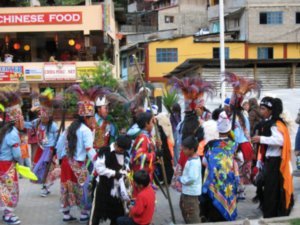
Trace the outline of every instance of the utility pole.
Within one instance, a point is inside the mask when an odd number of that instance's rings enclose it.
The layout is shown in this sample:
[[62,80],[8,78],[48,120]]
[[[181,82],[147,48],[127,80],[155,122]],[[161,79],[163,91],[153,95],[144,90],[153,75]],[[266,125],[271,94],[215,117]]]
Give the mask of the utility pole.
[[224,28],[224,0],[219,0],[219,12],[220,38],[220,80],[221,88],[220,86],[221,102],[222,106],[224,105],[225,95],[225,82],[222,81],[224,81],[225,71],[225,53]]

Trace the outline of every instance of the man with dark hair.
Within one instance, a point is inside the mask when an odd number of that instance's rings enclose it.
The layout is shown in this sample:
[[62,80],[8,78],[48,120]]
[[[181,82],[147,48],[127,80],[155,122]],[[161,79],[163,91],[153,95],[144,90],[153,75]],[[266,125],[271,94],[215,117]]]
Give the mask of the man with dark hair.
[[109,146],[100,148],[99,153],[99,158],[95,164],[95,168],[99,176],[100,181],[97,185],[95,194],[94,199],[93,208],[91,214],[91,218],[92,220],[90,224],[94,225],[98,225],[102,221],[110,219],[112,225],[116,225],[116,219],[121,216],[124,216],[125,212],[124,213],[123,202],[119,190],[120,186],[120,182],[123,182],[122,176],[127,174],[128,169],[129,171],[129,156],[127,151],[131,146],[131,140],[128,136],[122,135],[117,138],[116,142]]
[[258,135],[252,136],[252,143],[258,144],[258,154],[257,167],[260,168],[264,167],[265,171],[263,176],[264,182],[262,205],[262,209],[264,218],[287,216],[289,215],[294,203],[293,194],[293,182],[290,169],[291,159],[291,144],[289,132],[284,120],[280,116],[283,111],[282,101],[279,99],[266,96],[260,101],[260,112],[265,121],[259,126]]
[[153,189],[150,184],[150,178],[148,172],[144,170],[140,170],[135,172],[133,177],[134,181],[134,185],[135,185],[138,191],[136,198],[131,200],[129,208],[130,208],[129,217],[120,217],[116,220],[118,225],[149,225],[151,222],[153,217],[155,206],[155,193]]

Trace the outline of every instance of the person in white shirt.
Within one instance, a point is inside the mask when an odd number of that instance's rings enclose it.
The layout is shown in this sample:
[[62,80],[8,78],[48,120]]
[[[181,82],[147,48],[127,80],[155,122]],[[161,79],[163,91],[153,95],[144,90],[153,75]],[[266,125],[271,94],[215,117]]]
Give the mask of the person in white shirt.
[[291,146],[289,133],[284,121],[280,116],[283,111],[282,101],[278,98],[264,97],[260,104],[260,111],[265,121],[260,126],[259,133],[252,138],[252,142],[258,144],[259,153],[257,163],[258,168],[264,168],[264,175],[263,177],[264,181],[262,205],[262,209],[264,218],[284,216],[288,216],[293,205],[293,186],[290,168],[291,152]]

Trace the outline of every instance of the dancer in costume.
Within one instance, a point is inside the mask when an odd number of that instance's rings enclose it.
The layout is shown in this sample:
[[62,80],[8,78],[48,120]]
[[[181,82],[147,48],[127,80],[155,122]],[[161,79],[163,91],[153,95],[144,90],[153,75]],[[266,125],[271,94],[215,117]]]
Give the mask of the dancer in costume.
[[114,123],[113,124],[113,119],[108,113],[109,111],[108,106],[109,102],[107,100],[105,96],[101,97],[103,98],[98,97],[95,103],[96,109],[95,120],[96,118],[96,127],[95,132],[94,147],[96,150],[102,147],[108,146],[115,141],[116,138],[118,134],[117,133],[117,129]]
[[[144,113],[140,113],[137,119],[137,123],[139,127],[141,130],[141,132],[136,139],[132,147],[131,156],[131,167],[133,171],[134,172],[143,169],[145,170],[149,173],[151,184],[153,180],[153,174],[155,169],[156,153],[156,145],[154,140],[151,134],[152,131],[154,126],[154,117],[151,113],[147,112]],[[135,194],[136,192],[132,193]]]
[[4,126],[0,128],[0,196],[0,208],[4,210],[3,221],[8,224],[19,224],[22,222],[20,220],[13,212],[17,205],[19,198],[19,192],[18,177],[15,166],[16,161],[20,161],[21,155],[19,131],[24,129],[24,121],[20,105],[21,99],[18,92],[12,90],[0,91],[0,100],[5,108],[5,114],[4,118],[5,122]]
[[[42,184],[42,189],[40,194],[43,198],[50,194],[49,188],[53,184],[53,180],[50,180],[49,176],[48,176],[55,167],[55,163],[53,160],[54,148],[58,132],[58,128],[57,124],[53,120],[53,104],[54,94],[52,89],[47,88],[44,92],[40,94],[39,99],[39,107],[34,108],[33,110],[39,110],[39,118],[34,120],[31,122],[25,122],[25,128],[32,129],[36,131],[38,139],[38,148],[34,156],[33,165],[33,171],[38,178],[37,182]],[[51,163],[50,167],[49,167],[48,163]]]
[[[259,156],[257,163],[257,167],[262,168],[262,165],[265,170],[263,178],[264,182],[262,205],[262,209],[264,218],[287,216],[289,215],[294,203],[293,194],[293,183],[291,167],[291,144],[289,132],[285,123],[281,117],[283,110],[282,102],[279,98],[265,97],[261,100],[260,107],[260,111],[265,121],[260,125],[259,134],[252,137],[252,142],[258,144]],[[261,155],[265,155],[262,160]],[[262,154],[264,150],[266,154]]]
[[203,163],[206,167],[205,175],[203,183],[201,200],[201,213],[207,222],[228,221],[236,220],[237,214],[237,191],[239,182],[238,167],[234,159],[234,155],[237,149],[237,144],[229,137],[229,133],[231,130],[231,123],[225,112],[221,112],[217,123],[217,127],[220,135],[219,139],[213,140],[207,143],[205,147],[205,156],[203,160]]
[[92,89],[85,91],[82,90],[79,85],[74,85],[67,89],[67,93],[73,93],[77,95],[78,99],[77,107],[78,107],[77,117],[68,128],[60,137],[57,144],[57,154],[61,162],[61,202],[63,214],[63,222],[70,222],[77,219],[70,214],[70,210],[72,206],[79,206],[81,211],[80,222],[87,222],[89,219],[89,212],[91,204],[88,194],[89,175],[86,163],[87,158],[94,163],[98,157],[93,147],[93,130],[95,126],[95,107],[94,102],[95,98],[103,93],[101,88],[97,87],[93,87]]
[[91,219],[89,224],[94,225],[99,225],[99,223],[105,221],[109,219],[111,225],[117,225],[116,220],[119,217],[125,215],[124,204],[120,191],[120,182],[124,182],[122,176],[126,175],[129,170],[129,155],[127,151],[131,146],[131,139],[126,136],[122,135],[117,138],[116,142],[107,147],[100,148],[98,153],[99,159],[95,165],[95,169],[99,175],[99,182],[96,188],[91,215]]
[[[197,105],[199,105],[205,93],[208,95],[212,96],[214,89],[212,83],[206,81],[196,76],[192,77],[188,77],[181,79],[181,80],[175,77],[172,77],[169,82],[175,88],[180,90],[184,96],[185,102],[185,116],[183,121],[177,125],[177,130],[178,132],[177,137],[177,141],[176,145],[181,146],[181,141],[187,137],[191,135],[197,136],[199,142],[203,140],[203,129],[200,125],[199,119],[195,110]],[[181,184],[177,181],[177,177],[181,176],[183,170],[188,158],[181,150],[180,152],[179,159],[175,169],[174,177],[171,185],[179,191],[181,190]]]
[[[240,175],[239,198],[241,200],[245,199],[245,185],[250,184],[251,182],[251,177],[252,161],[254,156],[254,152],[250,141],[250,124],[248,118],[243,113],[242,103],[245,95],[251,91],[255,91],[259,92],[261,88],[261,82],[252,79],[241,77],[233,73],[225,73],[225,81],[231,83],[233,88],[233,92],[230,101],[230,115],[232,122],[232,129],[234,133],[235,142],[238,144],[238,148],[239,152],[237,154],[239,161]],[[243,157],[239,157],[240,154]]]

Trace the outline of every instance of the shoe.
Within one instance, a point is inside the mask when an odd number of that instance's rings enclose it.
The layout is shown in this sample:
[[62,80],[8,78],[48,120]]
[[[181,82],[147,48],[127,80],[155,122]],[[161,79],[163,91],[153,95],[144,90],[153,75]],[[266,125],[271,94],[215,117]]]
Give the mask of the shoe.
[[89,215],[83,214],[81,214],[80,217],[79,222],[81,223],[85,223],[89,221]]
[[40,196],[42,197],[46,197],[51,193],[48,189],[44,188],[41,190]]
[[10,216],[3,216],[3,220],[5,223],[14,225],[16,224],[20,224],[21,222],[17,216],[13,215],[8,215]]
[[63,222],[73,222],[77,221],[77,218],[76,218],[71,215],[69,215],[69,218],[63,218]]

